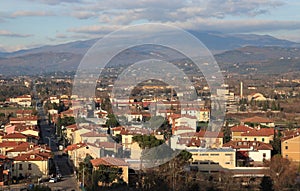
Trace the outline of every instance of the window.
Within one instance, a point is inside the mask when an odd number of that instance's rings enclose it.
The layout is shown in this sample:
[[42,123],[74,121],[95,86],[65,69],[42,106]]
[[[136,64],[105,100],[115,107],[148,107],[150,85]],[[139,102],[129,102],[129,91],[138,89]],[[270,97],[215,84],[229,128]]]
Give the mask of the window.
[[288,146],[285,146],[285,149],[288,150]]
[[284,156],[288,159],[288,155]]
[[232,164],[229,162],[225,162],[225,164]]
[[266,141],[265,140],[265,138],[262,138],[262,142]]
[[30,164],[28,164],[28,170],[32,170],[32,165]]
[[225,154],[225,156],[232,156],[232,154]]
[[254,138],[254,141],[258,140],[256,139],[258,138]]
[[214,153],[210,154],[210,156],[219,156],[219,154],[215,154]]
[[23,164],[19,164],[19,170],[23,170],[22,165]]
[[263,158],[267,157],[266,156],[266,153],[263,153]]
[[208,156],[208,154],[200,154],[200,156]]

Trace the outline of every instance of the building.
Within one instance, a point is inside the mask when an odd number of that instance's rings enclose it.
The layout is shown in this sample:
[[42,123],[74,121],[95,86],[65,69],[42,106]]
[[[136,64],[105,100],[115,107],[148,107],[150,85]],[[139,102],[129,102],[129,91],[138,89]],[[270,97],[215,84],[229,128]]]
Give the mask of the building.
[[218,132],[204,131],[202,130],[198,132],[192,132],[179,134],[171,137],[170,143],[173,150],[178,149],[185,150],[183,149],[194,148],[218,148],[222,147],[223,143],[223,136],[224,136],[222,132]]
[[7,157],[3,155],[0,155],[0,186],[7,185],[8,185],[8,182],[11,178],[11,174],[13,161]]
[[226,169],[234,169],[236,165],[236,154],[234,149],[230,148],[220,148],[216,149],[200,148],[192,148],[186,150],[192,154],[192,160],[191,165],[192,169],[194,167],[198,168],[199,171],[206,172],[211,172],[222,171]]
[[232,140],[235,141],[258,141],[266,143],[270,143],[273,140],[275,132],[274,128],[262,128],[256,129],[258,128],[252,128],[247,126],[241,125],[237,126],[235,126],[231,128],[232,134]]
[[27,142],[27,136],[21,133],[15,132],[14,133],[8,134],[2,137],[2,142],[10,141],[15,142]]
[[273,120],[267,118],[256,116],[248,118],[246,118],[241,120],[242,125],[243,125],[247,124],[255,127],[260,126],[271,127],[275,127],[275,124]]
[[98,169],[100,165],[109,166],[117,168],[121,168],[122,169],[122,173],[121,177],[124,181],[124,182],[128,183],[129,181],[129,164],[127,163],[123,160],[119,158],[109,157],[101,157],[103,158],[99,158],[91,160],[91,162],[93,166],[94,170],[96,170]]
[[42,153],[30,153],[26,154],[22,154],[13,158],[14,162],[13,166],[12,167],[12,175],[18,177],[25,177],[25,178],[30,176],[33,177],[45,177],[48,175],[49,167],[49,162],[50,154]]
[[87,155],[93,156],[97,156],[89,149],[89,146],[85,143],[75,143],[77,144],[68,145],[66,149],[64,150],[69,156],[70,160],[72,160],[74,164],[75,167],[79,167],[80,162],[84,162],[83,161]]
[[288,159],[292,161],[298,162],[300,165],[300,131],[299,129],[297,130],[292,132],[285,136],[281,139],[281,152],[283,157]]
[[236,153],[237,161],[240,163],[244,163],[238,166],[245,166],[245,163],[248,167],[249,164],[246,164],[248,162],[255,166],[258,165],[262,165],[264,160],[270,160],[271,158],[271,152],[273,149],[272,145],[268,143],[264,143],[259,141],[232,141],[228,142],[223,145],[225,147],[229,147],[235,149]]

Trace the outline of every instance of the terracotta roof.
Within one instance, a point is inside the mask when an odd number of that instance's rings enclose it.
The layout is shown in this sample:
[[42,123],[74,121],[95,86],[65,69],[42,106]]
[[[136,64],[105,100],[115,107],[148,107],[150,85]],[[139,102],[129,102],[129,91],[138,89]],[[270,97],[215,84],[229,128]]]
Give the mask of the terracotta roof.
[[281,140],[281,141],[285,141],[289,139],[293,139],[292,138],[300,136],[300,129],[296,129],[298,130],[295,130],[291,132],[286,133],[286,136],[282,137]]
[[219,132],[205,131],[201,131],[203,130],[199,131],[200,132],[196,133],[196,136],[200,137],[215,138],[213,137],[218,138],[223,138],[224,136],[223,132]]
[[245,132],[253,130],[253,128],[247,126],[241,125],[237,125],[239,126],[235,126],[231,128],[231,132]]
[[9,147],[15,147],[19,145],[20,143],[21,142],[13,141],[4,141],[0,143],[0,147],[2,148]]
[[242,119],[241,121],[243,122],[258,123],[273,123],[273,121],[267,118],[260,117],[258,116],[254,116],[254,117]]
[[223,147],[230,147],[234,149],[249,149],[258,150],[273,150],[273,148],[271,144],[267,143],[265,143],[257,141],[231,141],[224,144],[223,143]]
[[95,142],[97,143],[87,143],[87,145],[99,148],[116,148],[114,147],[120,148],[123,146],[114,142],[97,142],[99,143]]
[[11,117],[10,120],[11,121],[34,121],[38,120],[38,117],[36,116],[29,116],[27,117],[15,118]]
[[31,110],[18,110],[17,109],[16,114],[31,114],[34,112]]
[[76,129],[77,128],[77,124],[76,123],[65,127],[67,129]]
[[66,149],[64,150],[67,151],[71,151],[84,147],[88,146],[87,145],[86,143],[75,143],[77,144],[68,145]]
[[175,128],[174,126],[174,131],[183,130],[195,130],[196,132],[196,129],[188,126],[176,126]]
[[223,138],[224,136],[223,132],[219,132],[205,131],[202,130],[198,132],[190,132],[178,134],[178,136],[185,138],[198,137],[214,138]]
[[45,157],[35,153],[30,153],[28,154],[22,154],[13,158],[15,159],[13,160],[18,161],[44,161],[48,160],[48,157]]
[[128,166],[130,165],[123,160],[123,159],[111,157],[101,157],[103,158],[94,159],[89,162],[91,162],[93,166],[98,166],[102,165],[111,166]]
[[24,134],[15,132],[14,133],[8,134],[2,137],[2,139],[12,139],[21,138],[19,139],[23,138],[21,139],[26,138],[27,138]]
[[258,130],[256,129],[254,129],[248,132],[242,133],[241,136],[270,136],[275,134],[274,128],[262,128]]
[[103,133],[100,133],[102,134],[92,131],[94,132],[89,132],[79,135],[82,137],[108,137],[108,135]]
[[3,155],[0,155],[0,159],[3,160],[7,159],[7,157]]

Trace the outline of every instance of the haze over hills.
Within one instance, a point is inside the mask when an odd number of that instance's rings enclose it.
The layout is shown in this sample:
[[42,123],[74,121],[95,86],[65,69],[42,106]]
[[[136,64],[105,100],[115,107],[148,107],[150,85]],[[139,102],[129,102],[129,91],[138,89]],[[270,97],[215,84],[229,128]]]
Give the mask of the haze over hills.
[[[235,63],[239,63],[256,62],[260,61],[265,63],[269,61],[279,60],[282,57],[288,57],[293,58],[293,62],[298,62],[297,57],[300,56],[300,52],[297,47],[300,47],[300,43],[297,43],[285,40],[278,39],[271,36],[265,35],[241,34],[226,34],[215,32],[202,32],[190,31],[193,35],[199,39],[214,53],[219,64],[225,69],[232,69],[232,65]],[[26,50],[22,50],[10,53],[4,52],[0,52],[0,74],[5,75],[32,75],[60,71],[75,71],[85,53],[98,39],[94,39],[90,40],[72,42],[64,44],[49,46],[51,45]],[[131,61],[130,57],[133,57],[138,54],[145,54],[145,51],[141,50],[135,50],[127,53],[129,58],[126,62],[130,62]],[[123,64],[124,60],[119,60],[116,65]],[[295,63],[291,66],[298,66]],[[157,52],[163,54],[165,52]]]

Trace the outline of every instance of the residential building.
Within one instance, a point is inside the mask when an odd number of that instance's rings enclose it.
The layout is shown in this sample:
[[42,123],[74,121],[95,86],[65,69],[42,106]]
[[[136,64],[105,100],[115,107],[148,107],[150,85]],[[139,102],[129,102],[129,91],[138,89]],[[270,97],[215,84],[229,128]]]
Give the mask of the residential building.
[[127,163],[123,160],[119,158],[109,157],[101,157],[103,158],[99,158],[91,160],[91,162],[93,166],[94,170],[96,170],[98,169],[100,165],[109,166],[113,167],[120,168],[122,169],[122,173],[121,177],[124,181],[124,182],[128,183],[129,181],[129,164]]
[[271,152],[273,149],[272,145],[268,143],[264,143],[259,141],[231,141],[229,142],[224,144],[223,146],[225,147],[229,147],[235,149],[238,163],[239,162],[244,164],[239,165],[244,167],[245,163],[250,162],[252,166],[253,165],[255,166],[258,165],[262,165],[264,160],[270,160],[271,158]]
[[292,161],[298,162],[300,165],[300,131],[299,129],[292,132],[285,136],[281,139],[281,151],[282,157],[286,158]]
[[236,154],[234,149],[230,148],[220,148],[216,149],[202,148],[191,148],[186,150],[192,154],[192,158],[191,167],[197,167],[199,171],[210,172],[223,171],[221,170],[228,169],[234,169],[236,165]]
[[29,153],[27,154],[22,154],[13,158],[14,162],[12,169],[12,175],[18,177],[27,177],[32,176],[41,177],[45,177],[48,175],[49,167],[49,161],[50,155],[48,154]]

